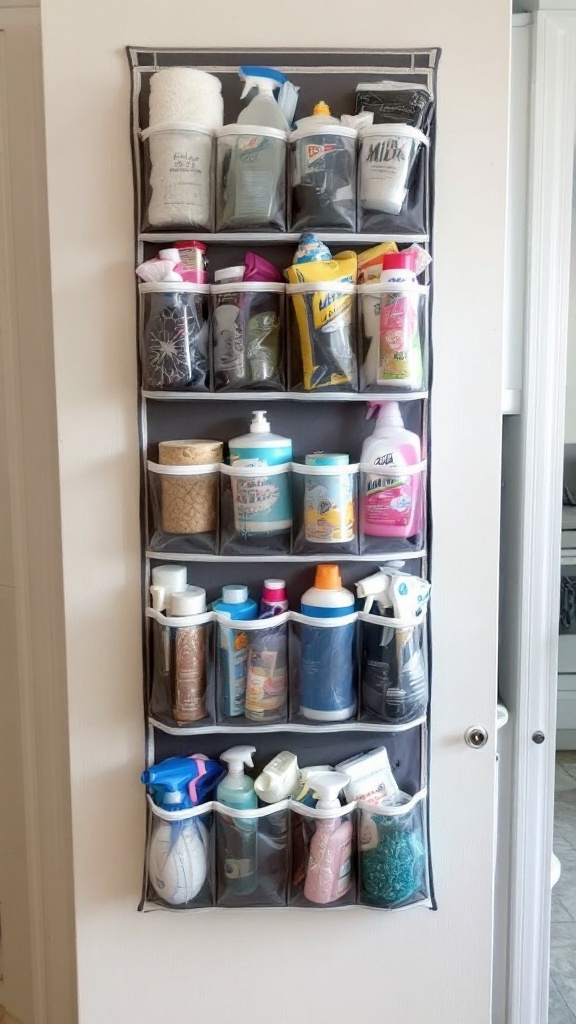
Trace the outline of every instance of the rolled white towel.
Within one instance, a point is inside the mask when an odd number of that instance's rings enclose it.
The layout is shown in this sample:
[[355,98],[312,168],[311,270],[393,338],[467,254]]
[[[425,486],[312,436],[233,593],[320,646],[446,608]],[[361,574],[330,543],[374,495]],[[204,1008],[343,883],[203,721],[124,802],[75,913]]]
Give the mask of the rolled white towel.
[[168,122],[185,122],[204,126],[214,130],[223,125],[223,102],[220,78],[198,69],[182,67],[174,67],[160,70],[151,75],[149,111],[149,126],[156,126]]

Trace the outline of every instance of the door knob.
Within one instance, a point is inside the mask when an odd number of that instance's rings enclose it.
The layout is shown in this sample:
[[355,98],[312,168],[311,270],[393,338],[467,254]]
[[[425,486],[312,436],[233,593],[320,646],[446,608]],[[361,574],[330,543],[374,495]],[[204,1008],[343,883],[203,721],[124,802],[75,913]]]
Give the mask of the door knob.
[[488,733],[484,726],[472,726],[467,729],[464,736],[466,744],[475,749],[479,749],[485,746],[488,740]]

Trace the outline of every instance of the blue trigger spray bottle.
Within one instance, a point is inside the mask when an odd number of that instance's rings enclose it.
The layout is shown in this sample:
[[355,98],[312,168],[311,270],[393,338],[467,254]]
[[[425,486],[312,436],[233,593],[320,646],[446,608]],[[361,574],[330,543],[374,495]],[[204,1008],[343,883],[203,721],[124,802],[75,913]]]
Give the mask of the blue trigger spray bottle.
[[154,815],[148,849],[147,868],[150,883],[160,899],[173,906],[181,906],[194,900],[205,886],[207,873],[209,832],[201,816],[182,816],[188,810],[206,801],[225,772],[217,762],[196,754],[190,758],[172,757],[141,773],[141,781],[146,784],[153,801],[160,810]]

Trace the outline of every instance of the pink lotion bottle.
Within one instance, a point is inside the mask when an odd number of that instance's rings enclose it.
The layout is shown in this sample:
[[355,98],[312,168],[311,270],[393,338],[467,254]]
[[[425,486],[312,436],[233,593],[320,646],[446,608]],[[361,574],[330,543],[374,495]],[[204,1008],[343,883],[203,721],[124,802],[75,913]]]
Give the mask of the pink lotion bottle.
[[[335,902],[347,893],[352,884],[352,849],[353,827],[350,818],[340,817],[317,818],[315,831],[310,843],[308,864],[304,888],[304,897],[311,902],[318,904],[329,904]],[[316,811],[333,811],[340,808],[339,793],[350,781],[345,772],[313,772],[306,779],[319,796]]]
[[369,403],[368,419],[377,411],[377,421],[374,431],[364,442],[361,455],[362,489],[362,529],[365,536],[400,538],[410,538],[422,529],[422,473],[404,474],[397,471],[418,464],[422,459],[420,439],[417,434],[405,428],[398,401],[386,401],[379,403]]

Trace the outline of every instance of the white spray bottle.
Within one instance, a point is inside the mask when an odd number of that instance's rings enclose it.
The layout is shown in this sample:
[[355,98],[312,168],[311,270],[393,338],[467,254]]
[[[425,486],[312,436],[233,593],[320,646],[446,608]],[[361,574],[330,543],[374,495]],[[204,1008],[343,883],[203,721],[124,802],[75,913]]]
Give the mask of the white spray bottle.
[[[257,889],[257,821],[252,817],[239,817],[217,814],[218,836],[218,854],[220,882],[231,895],[251,895]],[[253,767],[252,754],[257,750],[253,746],[239,745],[224,751],[220,759],[228,764],[228,773],[217,787],[216,800],[228,807],[241,811],[250,811],[257,808],[258,803],[253,780],[244,774],[244,766]]]

